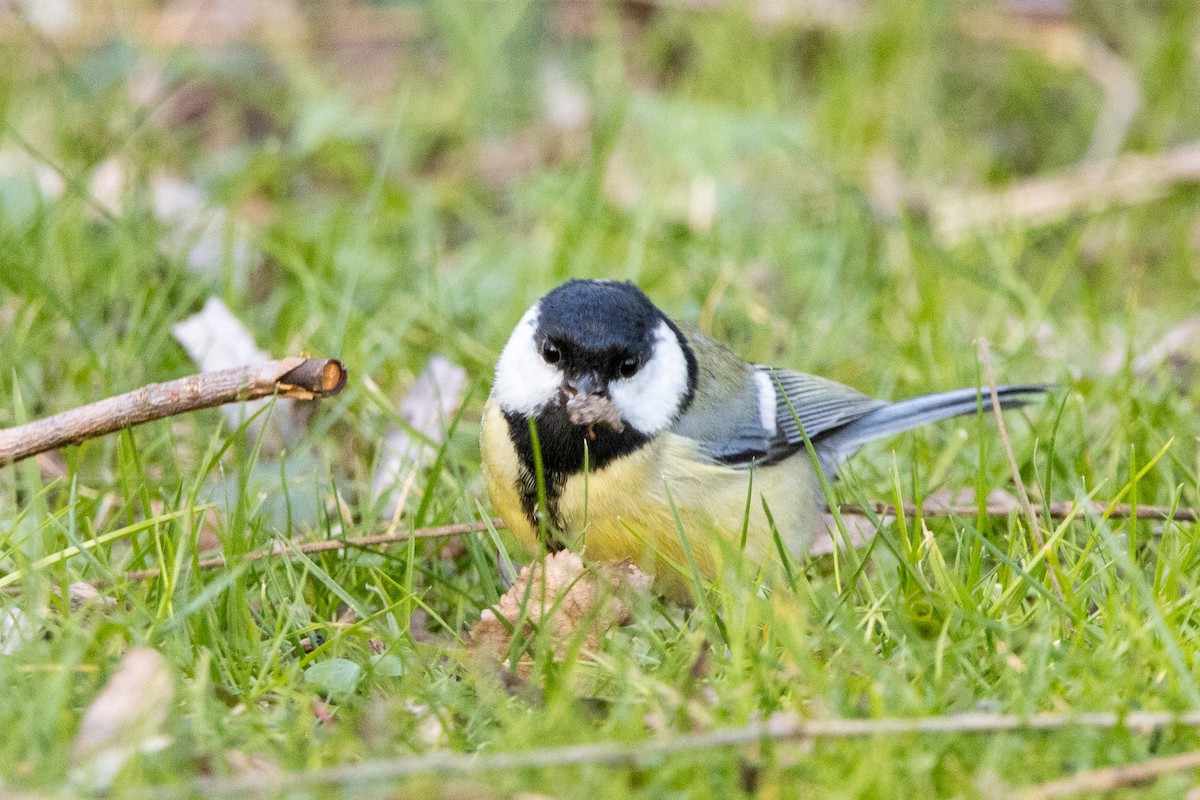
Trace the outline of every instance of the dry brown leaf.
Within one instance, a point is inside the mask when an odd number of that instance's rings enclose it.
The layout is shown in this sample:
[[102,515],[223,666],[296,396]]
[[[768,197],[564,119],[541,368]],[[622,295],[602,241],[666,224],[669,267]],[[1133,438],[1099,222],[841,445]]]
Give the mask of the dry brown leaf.
[[327,727],[331,726],[336,722],[332,707],[323,701],[314,698],[311,705],[312,712],[320,724]]
[[[845,548],[846,544],[838,530],[833,516],[827,513],[823,515],[825,529],[815,537],[809,548],[809,555],[817,556],[832,554],[836,550]],[[854,548],[864,547],[878,531],[866,516],[854,513],[842,512],[841,517],[851,544]],[[885,517],[880,520],[883,525],[892,521],[892,517]]]
[[47,164],[35,158],[26,151],[18,148],[6,148],[0,151],[0,179],[23,181],[35,186],[42,197],[48,200],[55,200],[62,197],[66,189],[66,181],[59,172]]
[[110,784],[130,757],[139,752],[152,752],[162,749],[170,741],[161,733],[174,697],[174,680],[163,657],[151,648],[135,648],[127,651],[115,672],[84,713],[72,750],[73,767],[71,775],[74,782],[101,790]]
[[[1200,316],[1192,316],[1174,325],[1154,344],[1133,360],[1131,367],[1134,374],[1144,374],[1153,370],[1165,363],[1184,364],[1200,360]],[[1127,355],[1126,343],[1124,338],[1101,359],[1100,370],[1105,375],[1116,374],[1125,364]]]
[[0,608],[0,655],[9,655],[14,653],[38,635],[39,626],[29,614],[17,607]]
[[861,26],[864,14],[863,3],[859,0],[754,0],[748,3],[740,3],[733,0],[627,0],[628,4],[670,8],[680,8],[697,12],[721,11],[731,8],[745,7],[756,23],[766,29],[782,27],[849,29]]
[[289,0],[174,0],[167,4],[158,17],[152,40],[158,44],[170,47],[186,44],[202,47],[214,47],[261,37],[271,40],[291,43],[301,39],[304,31],[303,19]]
[[[437,444],[442,441],[445,427],[454,416],[462,403],[467,383],[467,373],[464,369],[443,356],[433,356],[419,376],[400,405],[399,412],[410,425],[431,442]],[[380,460],[373,481],[373,490],[377,496],[390,492],[403,485],[405,477],[415,468],[423,467],[436,453],[426,442],[411,436],[404,430],[394,427],[382,444]],[[390,517],[398,508],[398,498],[391,497],[384,513]]]
[[92,607],[106,609],[117,608],[117,599],[103,595],[95,586],[87,582],[80,581],[69,584],[67,591],[67,597],[69,605],[72,610],[77,610],[84,607]]
[[232,749],[225,752],[226,761],[232,773],[238,776],[273,777],[283,772],[276,762],[265,756]]
[[[525,611],[523,629],[514,632],[522,638],[530,637],[539,622],[548,625],[555,656],[561,659],[582,633],[584,651],[595,651],[602,637],[610,630],[628,621],[628,595],[648,592],[654,579],[628,562],[599,565],[589,570],[577,554],[564,550],[547,556],[542,562],[523,567],[511,588],[501,597],[495,609],[485,609],[469,634],[470,648],[499,662],[505,659],[514,635],[510,630],[521,620],[523,606]],[[523,662],[521,671],[528,670],[529,663]]]
[[20,16],[29,24],[48,36],[59,36],[70,32],[79,26],[83,19],[82,11],[79,0],[6,0],[0,0],[0,18],[9,13]]

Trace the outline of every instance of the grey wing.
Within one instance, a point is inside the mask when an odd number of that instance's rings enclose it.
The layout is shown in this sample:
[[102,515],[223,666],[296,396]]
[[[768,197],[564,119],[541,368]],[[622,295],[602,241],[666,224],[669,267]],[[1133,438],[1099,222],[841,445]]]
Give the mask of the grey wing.
[[766,376],[774,390],[776,431],[770,439],[768,450],[762,458],[767,462],[776,461],[792,454],[804,446],[804,432],[823,456],[821,445],[823,435],[833,432],[888,404],[842,384],[809,374],[759,365],[758,372]]
[[737,391],[720,397],[720,402],[697,403],[672,426],[672,432],[695,440],[703,453],[717,461],[734,466],[773,463],[793,454],[804,445],[797,420],[813,442],[819,446],[821,434],[835,430],[886,404],[838,383],[803,373],[760,366],[751,369],[747,378]]

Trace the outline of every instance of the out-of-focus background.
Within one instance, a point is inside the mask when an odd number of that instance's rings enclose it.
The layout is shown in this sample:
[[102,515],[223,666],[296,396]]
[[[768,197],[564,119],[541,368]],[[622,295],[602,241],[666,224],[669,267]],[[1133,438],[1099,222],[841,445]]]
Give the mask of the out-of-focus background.
[[[1200,8],[1190,1],[1014,0],[991,2],[779,0],[0,0],[0,428],[192,371],[305,352],[345,360],[353,377],[343,396],[316,409],[278,404],[255,419],[209,411],[52,454],[0,474],[0,567],[23,595],[6,596],[0,634],[0,785],[141,791],[147,784],[216,776],[266,775],[433,750],[514,749],[685,732],[782,711],[815,716],[899,716],[990,708],[1016,712],[1197,706],[1193,527],[1064,527],[1057,596],[1016,522],[931,523],[905,547],[872,549],[860,581],[844,587],[846,564],[809,563],[804,601],[770,623],[782,599],[729,608],[723,643],[704,622],[653,602],[628,630],[610,635],[599,663],[541,661],[530,686],[511,687],[466,667],[459,637],[503,591],[512,547],[502,531],[374,553],[189,571],[197,552],[237,558],[282,538],[303,540],[476,520],[490,513],[478,478],[477,421],[497,352],[525,307],[567,277],[636,280],[663,309],[726,340],[749,359],[819,373],[888,398],[980,381],[977,339],[989,339],[1000,381],[1057,381],[1063,391],[1012,422],[1016,456],[1038,502],[1083,497],[1196,507],[1200,266]],[[469,791],[721,796],[805,781],[813,796],[980,796],[1071,769],[1147,756],[1147,740],[1086,733],[1067,740],[951,738],[754,755],[686,756],[644,769],[513,772]],[[879,444],[851,464],[839,491],[854,501],[1012,492],[1009,466],[991,428],[971,420]],[[111,774],[70,777],[90,705],[130,645],[157,650],[163,691],[134,725]],[[1131,591],[1092,538],[1100,535],[1145,568]],[[104,608],[62,601],[68,583],[99,591]],[[130,583],[128,570],[161,568],[166,578]],[[1196,737],[1182,733],[1153,745],[1183,748]]]

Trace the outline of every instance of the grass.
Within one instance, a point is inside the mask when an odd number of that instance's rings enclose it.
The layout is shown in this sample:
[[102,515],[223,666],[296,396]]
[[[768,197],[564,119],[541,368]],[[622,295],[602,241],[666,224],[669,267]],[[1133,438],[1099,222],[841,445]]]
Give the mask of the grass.
[[[543,647],[528,682],[512,686],[467,656],[460,637],[503,590],[498,559],[525,559],[504,532],[467,538],[462,552],[442,558],[440,542],[240,564],[238,556],[286,538],[370,535],[386,525],[369,483],[396,401],[432,353],[467,366],[473,392],[434,469],[420,475],[403,524],[439,524],[480,518],[478,420],[495,356],[525,307],[564,278],[598,276],[634,279],[670,314],[705,325],[748,358],[819,373],[887,398],[977,383],[976,338],[991,340],[1000,381],[1058,381],[1064,388],[1049,404],[1008,416],[1023,480],[1054,498],[1200,506],[1196,365],[1190,355],[1137,375],[1129,362],[1196,309],[1198,192],[1183,186],[1149,202],[942,243],[921,213],[882,210],[871,187],[883,158],[919,187],[989,187],[1072,165],[1086,152],[1102,93],[1083,71],[1007,44],[971,37],[965,4],[878,2],[848,29],[764,28],[740,8],[705,14],[667,8],[631,21],[601,2],[589,36],[565,36],[544,3],[431,0],[365,10],[418,22],[395,48],[347,48],[332,32],[315,51],[271,35],[217,47],[163,44],[135,24],[152,4],[130,2],[113,35],[75,43],[5,23],[0,85],[0,427],[193,370],[170,327],[218,294],[272,353],[340,356],[353,372],[344,395],[320,407],[308,437],[282,464],[209,412],[66,449],[57,477],[30,462],[0,471],[0,566],[23,590],[0,606],[29,616],[36,634],[5,638],[0,673],[0,791],[69,792],[70,750],[82,713],[132,644],[162,653],[176,685],[164,750],[134,757],[114,779],[111,797],[143,796],[147,785],[172,784],[188,796],[193,779],[263,770],[303,771],[433,751],[504,752],[574,743],[624,743],[792,712],[808,717],[908,717],[985,710],[1015,713],[1200,709],[1196,526],[1082,517],[1046,529],[1056,560],[1036,555],[1021,518],[897,520],[851,562],[798,561],[787,585],[761,592],[750,577],[724,575],[703,610],[691,614],[648,598],[593,660],[550,661]],[[537,767],[290,790],[286,796],[675,797],[991,797],[1079,770],[1200,748],[1197,733],[1078,730],[1038,733],[905,735],[672,753],[646,764]],[[1149,153],[1200,135],[1199,10],[1192,4],[1079,3],[1069,21],[1128,62],[1142,98],[1123,150]],[[920,501],[941,488],[1010,489],[1011,475],[992,421],[983,415],[895,438],[853,459],[833,489],[844,500]],[[163,172],[194,182],[246,224],[250,268],[227,252],[208,273],[187,269],[187,248],[151,212],[151,177]],[[588,98],[587,125],[557,130],[542,106],[547,64]],[[99,210],[86,192],[95,168],[115,157],[131,180],[120,209]],[[188,571],[202,528],[216,533],[232,566],[211,572]],[[60,594],[79,579],[101,583],[116,607],[71,609]],[[41,196],[16,161],[50,164],[67,187],[59,199]],[[1183,773],[1137,789],[1137,797],[1179,797],[1194,779]],[[161,81],[148,106],[133,99],[147,72]],[[160,566],[164,578],[128,584],[121,572]]]

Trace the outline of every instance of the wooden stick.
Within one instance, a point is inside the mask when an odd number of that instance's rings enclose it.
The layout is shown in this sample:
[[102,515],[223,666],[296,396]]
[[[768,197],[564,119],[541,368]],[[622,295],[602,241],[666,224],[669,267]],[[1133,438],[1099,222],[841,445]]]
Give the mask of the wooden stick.
[[[350,539],[327,539],[277,546],[272,548],[250,552],[240,557],[239,561],[255,561],[276,557],[289,558],[292,553],[312,554],[358,547],[368,547],[399,543],[415,538],[439,538],[488,530],[488,522],[478,521],[417,529],[410,532],[369,536]],[[158,567],[126,572],[120,578],[125,581],[135,582],[149,580],[157,577],[162,573]],[[198,562],[194,567],[201,570],[217,569],[226,566],[227,562],[224,556],[215,556]],[[504,528],[503,520],[497,519],[491,520],[492,527]]]
[[317,786],[350,786],[394,781],[420,774],[458,774],[508,770],[553,769],[589,764],[622,766],[648,763],[678,753],[695,753],[718,748],[749,746],[768,741],[804,741],[822,738],[847,738],[949,734],[990,734],[1057,730],[1070,728],[1119,729],[1140,735],[1175,726],[1200,727],[1200,713],[1134,712],[1123,714],[1103,712],[1076,714],[1038,714],[1028,717],[1006,714],[969,713],[937,717],[854,719],[802,719],[786,712],[739,727],[721,728],[664,738],[630,742],[602,742],[540,748],[514,752],[462,753],[444,750],[421,755],[332,766],[304,772],[201,778],[186,787],[154,787],[150,794],[163,797],[204,796],[243,796],[264,790],[273,793]]
[[1048,800],[1085,794],[1109,792],[1119,788],[1143,784],[1168,773],[1200,769],[1200,751],[1192,751],[1149,759],[1145,761],[1130,764],[1084,771],[1070,777],[1049,782],[1027,789],[1017,796],[1021,800]]
[[1016,182],[1006,188],[964,196],[949,192],[932,203],[931,214],[938,237],[949,245],[958,244],[976,229],[1000,225],[1038,226],[1053,223],[1073,214],[1091,214],[1116,206],[1147,202],[1159,198],[1175,185],[1200,183],[1200,141],[1193,141],[1151,155],[1129,154],[1118,158],[1108,170],[1087,164],[1058,173],[1039,176]]
[[[507,527],[501,518],[488,520],[422,528],[407,532],[390,533],[345,539],[325,539],[251,552],[240,558],[244,561],[262,560],[274,557],[289,558],[291,553],[298,552],[308,555],[352,548],[363,548],[402,543],[411,538],[440,538],[486,531],[491,527],[499,531]],[[1200,521],[1200,514],[1189,508],[1172,508],[1164,506],[1133,506],[1119,503],[1108,516],[1114,519],[1132,518],[1190,523]],[[969,505],[922,508],[922,515],[927,518],[946,517],[975,517],[979,508]],[[852,514],[865,514],[868,510],[879,516],[895,516],[898,510],[893,504],[873,503],[867,506],[856,504],[842,504],[841,511]],[[1076,504],[1072,502],[1056,502],[1049,505],[1050,518],[1062,520],[1076,513]],[[157,567],[127,572],[120,577],[122,581],[136,582],[154,579],[162,573]],[[218,569],[228,565],[223,555],[198,561],[194,568],[202,570]],[[1014,510],[1006,506],[987,506],[984,513],[990,517],[1005,518]],[[918,510],[914,503],[905,503],[899,510],[906,516],[915,517]],[[1096,513],[1102,514],[1109,508],[1106,504],[1098,502],[1092,505]],[[1041,507],[1034,507],[1037,514],[1041,513]],[[864,537],[859,544],[865,544],[868,538]]]
[[[1108,516],[1113,519],[1138,519],[1192,523],[1200,521],[1200,514],[1194,509],[1185,507],[1151,506],[1140,505],[1135,508],[1129,504],[1116,504]],[[967,504],[949,506],[931,506],[920,509],[923,517],[975,517],[979,512],[978,506]],[[897,507],[891,504],[878,502],[869,504],[843,504],[839,507],[845,512],[865,514],[868,510],[877,515],[896,515]],[[1049,503],[1049,519],[1062,520],[1078,513],[1078,505],[1070,500]],[[1021,510],[1008,505],[990,504],[984,507],[985,517],[1004,518],[1014,511]],[[915,517],[919,511],[916,503],[906,502],[899,509],[906,517]],[[1090,507],[1098,514],[1104,514],[1108,509],[1108,504],[1101,502],[1093,502]],[[1040,516],[1044,512],[1040,506],[1033,506],[1034,514]]]
[[[242,561],[256,561],[274,557],[289,558],[291,553],[299,552],[307,555],[353,548],[363,548],[402,543],[411,538],[440,538],[486,531],[489,525],[498,531],[507,527],[501,518],[416,529],[410,532],[381,534],[347,539],[327,539],[298,543],[285,548],[281,546],[249,553],[242,557]],[[1127,519],[1131,518],[1188,523],[1200,522],[1200,516],[1195,509],[1122,504],[1117,504],[1108,516],[1113,519]],[[975,517],[980,509],[972,505],[956,505],[920,509],[924,518],[952,517]],[[898,509],[892,504],[878,502],[869,504],[843,504],[839,507],[844,513],[865,515],[869,512],[881,517],[897,515]],[[1061,520],[1078,513],[1074,502],[1056,502],[1049,504],[1049,518]],[[157,567],[125,572],[119,580],[129,582],[152,580],[162,573]],[[223,555],[200,560],[194,567],[200,570],[218,569],[228,565]],[[1008,506],[990,505],[984,508],[986,517],[1005,518],[1015,509]],[[915,517],[919,511],[915,503],[906,503],[898,510],[907,517]],[[1091,506],[1098,515],[1104,513],[1109,507],[1097,501]],[[1040,507],[1033,507],[1038,515],[1043,511]],[[865,544],[869,537],[863,537],[859,544]]]
[[132,426],[196,410],[273,396],[301,399],[314,399],[336,395],[345,385],[348,371],[339,360],[294,357],[242,367],[199,374],[168,382],[148,385],[134,391],[89,404],[48,418],[0,431],[0,467],[67,445],[76,444]]

